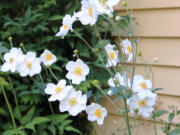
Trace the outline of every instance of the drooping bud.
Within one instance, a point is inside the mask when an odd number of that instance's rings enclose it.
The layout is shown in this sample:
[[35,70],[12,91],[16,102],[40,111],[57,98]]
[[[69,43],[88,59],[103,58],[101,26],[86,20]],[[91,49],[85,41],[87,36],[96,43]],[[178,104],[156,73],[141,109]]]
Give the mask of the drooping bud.
[[12,37],[11,36],[7,39],[10,41],[12,41]]
[[127,6],[127,2],[125,1],[123,1],[122,4],[123,7],[126,7]]
[[116,21],[120,21],[121,17],[120,16],[116,16],[115,19]]
[[74,54],[78,54],[78,50],[76,48],[74,51]]
[[20,47],[24,47],[24,44],[22,43],[20,43]]
[[140,50],[137,54],[137,56],[142,56],[142,52]]

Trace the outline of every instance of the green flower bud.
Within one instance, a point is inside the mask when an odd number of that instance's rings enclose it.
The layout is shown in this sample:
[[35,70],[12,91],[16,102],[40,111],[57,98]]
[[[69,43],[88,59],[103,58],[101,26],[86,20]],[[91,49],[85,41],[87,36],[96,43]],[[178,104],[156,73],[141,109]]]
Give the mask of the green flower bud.
[[95,52],[98,53],[99,52],[99,48],[95,48]]
[[141,51],[137,53],[138,56],[142,56],[142,52]]
[[123,7],[126,7],[127,6],[127,2],[125,1],[123,1],[122,4]]
[[136,113],[140,112],[139,111],[138,108],[135,108],[134,111]]
[[93,80],[92,83],[94,86],[98,86],[99,85],[99,81],[97,80]]
[[10,41],[12,41],[12,37],[11,36],[7,39]]
[[24,47],[24,44],[22,43],[20,43],[20,47]]
[[50,67],[50,65],[46,65],[46,68],[49,69]]
[[78,50],[76,48],[74,51],[74,54],[78,54]]
[[104,0],[100,0],[100,3],[104,3],[106,1]]

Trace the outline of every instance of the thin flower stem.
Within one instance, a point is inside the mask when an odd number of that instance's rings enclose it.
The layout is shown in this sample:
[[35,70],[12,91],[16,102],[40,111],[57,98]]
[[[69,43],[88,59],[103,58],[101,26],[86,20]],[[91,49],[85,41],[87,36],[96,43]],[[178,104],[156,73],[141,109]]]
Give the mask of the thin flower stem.
[[17,128],[14,117],[11,107],[9,102],[5,91],[3,86],[1,86],[2,91],[7,105],[10,113],[13,125],[16,132],[16,135],[17,135]]
[[155,135],[157,135],[157,127],[155,115],[154,111],[153,110],[153,115],[154,127]]
[[[22,116],[21,112],[19,108],[17,97],[16,92],[13,86],[12,81],[9,75],[7,76],[8,78],[9,83],[10,81],[10,86],[12,90],[14,96],[15,102],[18,112],[19,113],[21,122],[22,122]],[[24,132],[25,130],[24,129],[24,125],[22,125],[23,129]]]
[[13,48],[13,44],[11,39],[10,42],[11,48]]
[[124,97],[124,101],[125,111],[125,117],[126,123],[128,130],[128,135],[131,135],[131,133],[129,121],[128,110],[126,99]]
[[96,131],[96,129],[94,125],[94,123],[92,123],[93,131],[94,131],[94,135],[98,135]]
[[59,81],[57,77],[56,77],[51,69],[52,68],[48,68],[50,72],[54,78],[57,82]]

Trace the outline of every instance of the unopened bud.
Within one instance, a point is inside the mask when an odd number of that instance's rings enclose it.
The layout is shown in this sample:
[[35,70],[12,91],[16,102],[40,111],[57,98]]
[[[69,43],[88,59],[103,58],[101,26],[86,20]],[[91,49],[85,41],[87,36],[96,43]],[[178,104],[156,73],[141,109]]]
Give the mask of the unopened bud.
[[78,54],[78,50],[76,48],[74,51],[74,54]]
[[140,112],[139,111],[138,108],[135,108],[134,111],[136,113]]
[[46,68],[49,69],[50,67],[50,65],[46,65]]
[[99,85],[99,81],[97,80],[93,80],[92,84],[95,86],[98,86]]
[[24,44],[22,43],[20,43],[20,47],[24,47]]
[[113,18],[113,14],[108,14],[108,18],[112,19]]
[[127,6],[127,2],[125,1],[123,1],[122,4],[123,7],[126,7]]
[[7,39],[10,41],[12,41],[12,37],[11,36]]
[[158,63],[159,62],[159,58],[154,58],[153,61],[153,63]]
[[142,56],[142,52],[140,50],[137,54],[137,56]]
[[95,52],[98,53],[99,52],[99,48],[95,48]]
[[116,16],[115,19],[116,21],[120,21],[121,17],[120,16]]

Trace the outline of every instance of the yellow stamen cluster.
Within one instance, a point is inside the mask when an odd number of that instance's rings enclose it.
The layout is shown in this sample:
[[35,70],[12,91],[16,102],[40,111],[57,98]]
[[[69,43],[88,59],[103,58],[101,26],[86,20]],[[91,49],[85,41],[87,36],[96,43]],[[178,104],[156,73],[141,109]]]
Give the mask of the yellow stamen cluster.
[[145,100],[139,100],[138,103],[140,107],[144,107],[147,106],[147,101]]
[[52,56],[50,53],[48,53],[45,55],[45,59],[48,61],[51,61],[53,57]]
[[138,85],[141,85],[139,86],[145,89],[147,88],[147,84],[144,82],[142,82]]
[[131,54],[133,53],[133,51],[131,47],[130,46],[129,44],[127,47],[128,52]]
[[82,74],[82,68],[80,67],[76,67],[74,70],[74,74],[78,76],[81,76]]
[[32,62],[28,61],[26,63],[26,67],[29,69],[33,68],[32,67]]
[[115,58],[115,54],[112,50],[109,54],[110,59],[113,60]]
[[60,93],[62,91],[62,87],[61,86],[57,86],[55,90],[56,93]]
[[77,102],[76,98],[71,98],[69,99],[69,103],[71,106],[75,106],[77,103]]
[[10,58],[9,61],[10,64],[12,64],[14,60],[13,58]]
[[88,11],[90,17],[93,17],[93,8],[89,8]]
[[68,28],[68,25],[64,25],[63,28],[66,29]]
[[98,118],[101,118],[102,116],[102,110],[101,109],[97,109],[94,111],[94,115]]

